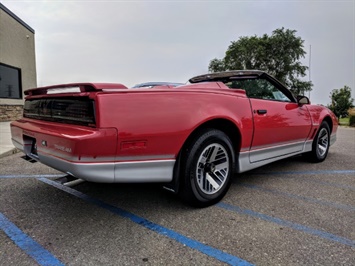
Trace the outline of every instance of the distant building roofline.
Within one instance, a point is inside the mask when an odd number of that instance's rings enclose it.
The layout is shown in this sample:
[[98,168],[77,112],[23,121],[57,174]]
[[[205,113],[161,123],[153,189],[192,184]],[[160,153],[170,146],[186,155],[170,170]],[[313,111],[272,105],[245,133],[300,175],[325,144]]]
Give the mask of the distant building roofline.
[[22,20],[6,7],[1,3],[0,4],[0,9],[7,13],[9,15],[22,25],[26,28],[31,32],[34,34],[35,34],[35,30],[33,29],[27,24]]

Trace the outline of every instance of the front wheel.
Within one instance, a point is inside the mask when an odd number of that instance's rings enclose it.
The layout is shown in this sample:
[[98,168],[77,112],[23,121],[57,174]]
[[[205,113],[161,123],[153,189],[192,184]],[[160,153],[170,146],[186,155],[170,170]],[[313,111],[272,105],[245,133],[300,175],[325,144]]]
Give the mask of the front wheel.
[[307,157],[313,162],[320,162],[324,161],[327,156],[329,150],[330,142],[330,129],[328,123],[323,121],[321,124],[317,134],[314,139],[312,145],[312,151],[308,153],[307,152]]
[[234,156],[232,144],[228,136],[222,131],[214,129],[206,129],[199,134],[191,143],[184,152],[183,156],[182,175],[182,186],[179,194],[184,201],[192,206],[201,207],[205,207],[214,204],[223,198],[229,188],[235,168],[235,156]]

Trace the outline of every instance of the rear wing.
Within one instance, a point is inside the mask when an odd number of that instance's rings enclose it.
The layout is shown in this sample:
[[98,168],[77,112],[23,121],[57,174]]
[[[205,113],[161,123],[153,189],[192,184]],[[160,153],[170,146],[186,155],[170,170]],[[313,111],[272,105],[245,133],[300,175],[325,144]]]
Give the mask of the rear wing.
[[78,92],[78,93],[82,92],[105,91],[114,91],[124,89],[128,89],[127,87],[121,84],[117,83],[72,83],[70,84],[65,84],[49,86],[30,89],[25,91],[24,94],[29,96],[36,95],[42,95],[58,93],[65,93],[69,92],[72,93]]

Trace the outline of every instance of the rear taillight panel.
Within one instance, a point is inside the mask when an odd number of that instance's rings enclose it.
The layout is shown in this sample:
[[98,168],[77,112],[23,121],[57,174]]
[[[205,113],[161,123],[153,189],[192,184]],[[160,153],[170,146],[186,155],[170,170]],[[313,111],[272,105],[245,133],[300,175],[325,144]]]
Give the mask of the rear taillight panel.
[[50,121],[61,123],[74,124],[89,126],[95,126],[96,123],[95,118],[95,114],[94,101],[87,97],[83,97],[79,98],[53,98],[30,99],[26,100],[24,107],[24,117],[29,118],[41,120]]

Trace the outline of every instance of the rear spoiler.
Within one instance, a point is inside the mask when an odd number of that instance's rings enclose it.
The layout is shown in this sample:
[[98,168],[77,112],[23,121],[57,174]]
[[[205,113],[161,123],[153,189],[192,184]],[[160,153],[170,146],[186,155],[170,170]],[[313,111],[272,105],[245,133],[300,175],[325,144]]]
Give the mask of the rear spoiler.
[[72,92],[82,92],[105,91],[112,91],[124,89],[128,89],[127,87],[121,84],[117,83],[72,83],[70,84],[65,84],[49,86],[30,89],[25,91],[24,94],[29,96],[36,95],[51,94],[55,93]]

